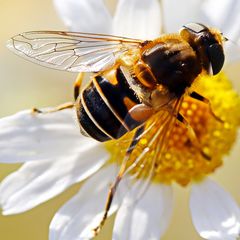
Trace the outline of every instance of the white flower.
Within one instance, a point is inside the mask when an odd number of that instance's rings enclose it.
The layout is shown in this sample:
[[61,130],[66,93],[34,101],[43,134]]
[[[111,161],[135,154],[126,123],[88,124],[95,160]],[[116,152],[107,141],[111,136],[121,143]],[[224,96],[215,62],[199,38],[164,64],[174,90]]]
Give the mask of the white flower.
[[[105,146],[89,138],[81,136],[78,128],[72,116],[74,110],[64,110],[60,112],[33,116],[28,110],[0,120],[0,162],[11,163],[19,162],[24,163],[21,168],[4,179],[0,186],[0,201],[4,215],[8,215],[23,212],[32,208],[59,194],[73,184],[87,179],[78,193],[57,212],[50,225],[49,240],[55,240],[62,239],[67,240],[88,239],[93,237],[92,229],[98,224],[103,212],[109,185],[113,180],[116,174],[116,164],[106,165],[110,155]],[[234,40],[238,39],[240,35],[240,28],[235,23],[239,17],[239,2],[227,0],[222,1],[210,0],[183,1],[173,0],[162,1],[162,6],[158,0],[119,0],[114,17],[112,18],[102,0],[55,0],[56,8],[67,26],[73,31],[107,33],[137,38],[149,39],[159,36],[162,26],[166,32],[177,31],[179,27],[187,22],[196,21],[211,24],[221,29],[230,38]],[[122,189],[118,192],[129,192],[125,195],[115,198],[109,215],[117,211],[113,232],[113,240],[158,240],[164,234],[170,221],[173,207],[173,191],[170,185],[151,183],[142,197],[129,208],[137,190],[137,186],[144,184],[144,180],[139,180],[129,191]],[[240,224],[240,214],[239,207],[227,192],[207,177],[197,184],[193,184],[190,199],[190,207],[193,223],[200,236],[205,239],[235,239],[239,236]],[[231,15],[231,25],[228,20]],[[122,188],[127,187],[123,183]],[[214,10],[212,6],[217,6]]]

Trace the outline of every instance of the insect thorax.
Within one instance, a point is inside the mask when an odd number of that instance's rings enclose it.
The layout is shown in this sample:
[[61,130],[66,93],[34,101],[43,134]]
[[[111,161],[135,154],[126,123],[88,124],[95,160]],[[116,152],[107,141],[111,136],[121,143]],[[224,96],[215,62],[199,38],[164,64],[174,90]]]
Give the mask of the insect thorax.
[[179,35],[167,35],[154,41],[145,46],[143,50],[141,59],[144,64],[148,65],[155,79],[157,84],[160,84],[167,88],[169,92],[175,94],[177,97],[182,95],[187,87],[190,87],[192,83],[197,76],[202,70],[201,64],[197,57],[195,52],[188,43],[180,38]]

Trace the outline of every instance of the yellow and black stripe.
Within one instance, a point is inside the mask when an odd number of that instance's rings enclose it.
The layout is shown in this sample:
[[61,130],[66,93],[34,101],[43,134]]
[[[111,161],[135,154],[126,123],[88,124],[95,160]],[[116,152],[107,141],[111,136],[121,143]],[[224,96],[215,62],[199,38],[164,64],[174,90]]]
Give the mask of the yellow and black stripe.
[[111,70],[111,74],[103,75],[97,75],[92,78],[90,85],[85,88],[80,95],[77,101],[77,114],[81,128],[86,134],[99,141],[103,142],[112,139],[118,139],[127,132],[130,131],[141,124],[141,122],[136,121],[128,114],[130,109],[137,104],[140,104],[140,101],[130,86],[120,67],[116,67]]

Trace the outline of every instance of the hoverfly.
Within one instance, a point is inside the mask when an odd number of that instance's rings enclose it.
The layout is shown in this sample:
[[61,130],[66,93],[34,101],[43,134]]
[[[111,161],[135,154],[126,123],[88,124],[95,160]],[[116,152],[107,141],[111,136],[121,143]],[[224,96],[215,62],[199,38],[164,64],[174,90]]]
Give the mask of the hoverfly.
[[[75,72],[89,72],[93,73],[87,86],[80,90],[81,79],[76,83],[74,93],[76,102],[72,105],[61,107],[57,110],[75,106],[82,134],[103,142],[113,139],[118,139],[131,131],[136,130],[132,140],[127,150],[117,178],[110,188],[103,218],[96,230],[102,226],[106,218],[119,183],[128,169],[127,162],[134,149],[138,147],[138,143],[145,131],[148,131],[147,126],[148,119],[158,114],[160,127],[149,143],[149,147],[156,146],[155,142],[160,141],[155,150],[155,156],[159,158],[167,145],[167,130],[173,126],[175,119],[191,130],[191,127],[179,111],[183,98],[186,95],[203,102],[209,105],[209,101],[198,93],[190,90],[192,85],[199,74],[216,74],[222,69],[224,62],[223,42],[226,40],[218,30],[210,28],[198,23],[190,23],[185,25],[180,29],[179,34],[173,34],[163,35],[153,40],[140,40],[108,35],[71,32],[47,31],[36,31],[23,33],[12,38],[8,45],[14,52],[31,61],[41,65],[56,69]],[[209,161],[210,156],[203,156]],[[155,162],[153,158],[152,167]]]

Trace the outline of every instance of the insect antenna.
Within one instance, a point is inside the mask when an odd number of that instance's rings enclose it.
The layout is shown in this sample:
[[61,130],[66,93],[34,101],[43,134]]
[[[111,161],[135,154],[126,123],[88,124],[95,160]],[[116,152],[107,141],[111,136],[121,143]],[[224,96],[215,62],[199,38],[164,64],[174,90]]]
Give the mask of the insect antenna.
[[240,40],[237,40],[235,41],[229,38],[225,37],[223,37],[223,41],[225,42],[225,47],[224,47],[226,51],[225,50],[226,55],[225,53],[226,59],[230,62],[234,62],[239,61],[240,51]]

